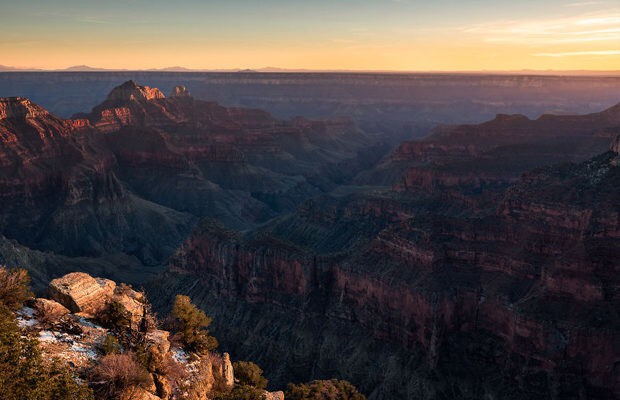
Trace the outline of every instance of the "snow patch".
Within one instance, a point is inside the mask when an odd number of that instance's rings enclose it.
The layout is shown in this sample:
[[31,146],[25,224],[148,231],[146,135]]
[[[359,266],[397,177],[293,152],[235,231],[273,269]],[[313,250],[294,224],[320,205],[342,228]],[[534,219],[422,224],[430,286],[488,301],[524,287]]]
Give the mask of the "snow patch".
[[82,354],[83,355],[92,360],[93,359],[97,358],[97,354],[96,353],[92,348],[88,347],[76,342],[75,342],[70,346],[70,350],[76,353]]
[[188,354],[183,350],[181,349],[173,349],[172,352],[173,358],[178,362],[183,363],[187,363],[189,358]]
[[19,327],[23,329],[32,327],[36,325],[38,321],[35,317],[35,310],[29,307],[24,307],[17,311],[16,312],[17,320]]
[[45,330],[39,332],[39,339],[40,341],[51,342],[56,342],[58,341],[56,337],[53,332]]
[[35,317],[35,310],[29,307],[24,307],[19,310],[15,313],[19,316],[27,317],[27,318],[31,319]]
[[20,317],[17,317],[18,326],[22,329],[26,328],[30,328],[36,325],[38,321],[35,319],[24,319]]
[[78,317],[78,322],[80,325],[92,328],[99,329],[105,329],[100,326],[92,322],[81,316]]

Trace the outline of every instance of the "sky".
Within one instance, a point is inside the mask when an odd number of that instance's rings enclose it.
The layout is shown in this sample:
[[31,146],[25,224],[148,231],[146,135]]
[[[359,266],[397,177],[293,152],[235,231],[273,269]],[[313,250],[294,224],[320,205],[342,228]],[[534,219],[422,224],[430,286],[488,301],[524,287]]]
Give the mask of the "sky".
[[34,68],[57,69],[80,65],[119,69],[143,69],[179,66],[195,69],[219,69],[272,67],[321,70],[463,71],[570,70],[620,70],[620,0],[582,1],[528,0],[155,0],[0,0],[0,65]]

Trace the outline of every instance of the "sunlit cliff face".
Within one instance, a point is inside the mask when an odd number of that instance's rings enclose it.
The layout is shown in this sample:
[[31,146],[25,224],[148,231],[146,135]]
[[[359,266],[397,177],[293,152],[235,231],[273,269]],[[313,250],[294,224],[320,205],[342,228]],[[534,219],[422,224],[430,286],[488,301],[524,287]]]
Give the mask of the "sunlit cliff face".
[[79,2],[75,0],[37,0],[28,2],[4,2],[0,16],[0,44],[1,64],[25,67],[58,68],[84,64],[107,68],[143,69],[176,66],[198,69],[279,67],[330,70],[482,70],[569,69],[616,70],[620,68],[620,8],[615,0],[569,2],[556,0],[512,2],[504,1],[463,1],[445,0],[429,3],[416,0],[380,0],[298,1],[270,0],[263,1],[233,0],[225,2],[186,0],[175,3],[145,0],[98,2]]

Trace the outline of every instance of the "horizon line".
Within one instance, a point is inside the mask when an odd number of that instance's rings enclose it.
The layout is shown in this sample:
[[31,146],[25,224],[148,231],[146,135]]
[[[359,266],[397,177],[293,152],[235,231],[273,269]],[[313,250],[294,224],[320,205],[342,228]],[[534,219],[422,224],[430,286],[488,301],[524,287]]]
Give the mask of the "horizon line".
[[620,69],[614,70],[566,69],[562,70],[548,69],[518,69],[496,70],[418,70],[348,69],[322,69],[267,67],[251,68],[216,68],[210,69],[190,68],[179,66],[156,68],[131,69],[125,68],[109,68],[93,67],[86,65],[77,65],[61,68],[17,67],[0,65],[0,72],[115,72],[148,72],[207,73],[351,73],[370,74],[374,73],[389,74],[567,74],[598,75],[603,74],[620,75]]

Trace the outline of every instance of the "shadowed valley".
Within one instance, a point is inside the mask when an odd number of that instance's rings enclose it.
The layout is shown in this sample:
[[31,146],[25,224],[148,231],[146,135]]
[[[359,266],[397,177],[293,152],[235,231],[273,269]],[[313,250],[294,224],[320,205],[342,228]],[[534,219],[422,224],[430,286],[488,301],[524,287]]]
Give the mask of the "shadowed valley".
[[[584,398],[610,399],[620,395],[620,281],[620,155],[620,105],[582,115],[543,114],[538,118],[501,114],[486,122],[461,124],[461,116],[429,129],[445,111],[428,112],[423,123],[413,128],[402,115],[410,113],[409,106],[388,112],[382,107],[368,119],[355,117],[360,104],[337,110],[354,116],[277,117],[258,109],[225,106],[193,97],[185,86],[175,86],[169,95],[130,80],[112,89],[102,103],[64,120],[23,97],[0,99],[0,262],[29,269],[36,292],[42,290],[51,279],[78,270],[143,286],[157,310],[167,314],[176,294],[186,294],[213,318],[212,330],[234,359],[249,359],[261,364],[273,390],[288,383],[335,377],[352,382],[371,399]],[[484,116],[490,109],[475,107]]]

